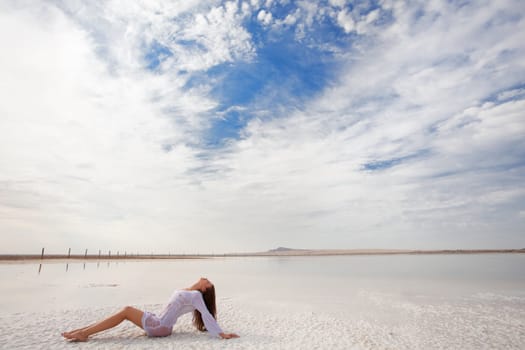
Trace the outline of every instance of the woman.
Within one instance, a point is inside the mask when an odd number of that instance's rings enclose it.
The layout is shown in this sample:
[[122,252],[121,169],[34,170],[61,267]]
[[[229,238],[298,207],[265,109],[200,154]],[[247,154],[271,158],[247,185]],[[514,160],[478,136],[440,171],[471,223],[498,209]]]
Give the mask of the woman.
[[62,333],[62,336],[73,341],[86,341],[90,335],[115,327],[123,321],[128,320],[146,331],[146,334],[150,337],[162,337],[170,335],[173,327],[177,320],[181,315],[189,312],[193,312],[193,323],[199,331],[207,331],[214,336],[219,336],[224,339],[236,338],[240,336],[233,333],[224,333],[216,322],[215,292],[213,284],[205,278],[201,278],[199,281],[189,288],[181,290],[176,290],[171,297],[167,306],[159,316],[149,312],[144,312],[133,307],[127,306],[118,313],[92,325],[79,329]]

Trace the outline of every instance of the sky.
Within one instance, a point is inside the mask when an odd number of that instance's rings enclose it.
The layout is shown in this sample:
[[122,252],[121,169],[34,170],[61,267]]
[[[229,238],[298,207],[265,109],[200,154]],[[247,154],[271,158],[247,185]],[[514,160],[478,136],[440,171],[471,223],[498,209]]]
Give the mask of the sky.
[[478,1],[448,0],[409,1],[281,0],[219,1],[170,0],[126,1],[0,0],[0,253],[39,253],[44,246],[48,252],[120,251],[151,253],[217,253],[263,251],[281,246],[296,248],[395,249],[525,248],[525,2],[518,0]]

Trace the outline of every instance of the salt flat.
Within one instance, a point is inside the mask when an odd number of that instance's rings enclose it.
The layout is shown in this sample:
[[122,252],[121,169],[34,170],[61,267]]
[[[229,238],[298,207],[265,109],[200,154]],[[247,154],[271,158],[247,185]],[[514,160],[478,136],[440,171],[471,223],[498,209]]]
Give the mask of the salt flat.
[[[500,295],[481,295],[461,305],[445,303],[421,306],[415,303],[395,302],[384,295],[370,295],[369,300],[376,303],[374,311],[381,310],[387,313],[400,312],[404,315],[395,322],[387,321],[379,315],[370,315],[361,319],[342,314],[337,315],[320,312],[302,311],[281,305],[270,304],[265,308],[247,305],[237,300],[219,300],[220,314],[219,321],[225,330],[237,332],[241,337],[237,339],[221,340],[195,330],[191,324],[189,315],[182,317],[174,328],[174,334],[165,338],[148,338],[141,329],[126,321],[114,329],[92,336],[87,343],[70,343],[59,336],[62,331],[82,326],[101,317],[118,311],[119,307],[110,307],[86,309],[70,309],[53,312],[17,313],[0,316],[0,342],[5,349],[176,349],[440,349],[521,349],[525,344],[525,300],[502,300]],[[163,304],[145,306],[149,310],[160,310]]]
[[[37,264],[0,264],[0,348],[11,349],[198,349],[521,349],[525,348],[525,281],[523,269],[524,255],[496,255],[373,256],[199,259],[190,261],[113,263],[107,262]],[[194,330],[189,314],[179,319],[171,336],[164,338],[148,338],[141,329],[128,322],[94,336],[86,343],[70,343],[60,336],[61,332],[85,326],[117,311],[125,305],[131,305],[147,311],[160,312],[173,289],[184,287],[200,276],[206,276],[214,281],[217,289],[218,322],[225,331],[240,334],[240,339],[220,340]]]

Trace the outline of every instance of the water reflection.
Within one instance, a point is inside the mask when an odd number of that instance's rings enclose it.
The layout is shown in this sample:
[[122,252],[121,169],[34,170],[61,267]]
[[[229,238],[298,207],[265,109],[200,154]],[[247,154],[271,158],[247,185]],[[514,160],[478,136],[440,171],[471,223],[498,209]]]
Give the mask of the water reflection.
[[[78,265],[75,263],[66,262],[65,265],[65,269],[64,267],[65,272],[69,272],[69,269],[75,267],[73,266]],[[112,266],[114,267],[119,265],[119,262],[115,262],[107,261],[106,264],[106,268],[111,268]],[[45,263],[39,263],[38,266],[38,270],[37,274],[39,275],[44,272],[43,271],[43,266],[47,264]],[[94,261],[92,263],[84,261],[83,263],[82,261],[82,270],[86,271],[86,266],[91,265],[95,265]],[[101,265],[101,261],[97,261],[96,264],[96,268],[99,269]],[[54,265],[55,264],[51,261],[47,263],[48,265],[52,264]],[[79,263],[78,263],[79,266],[81,264]]]
[[[359,302],[359,296],[369,293],[387,293],[411,300],[415,298],[443,298],[456,299],[480,293],[491,293],[525,298],[525,254],[515,255],[481,255],[401,256],[273,258],[232,258],[153,260],[122,260],[96,259],[44,260],[31,263],[11,264],[0,264],[0,310],[12,312],[35,309],[39,310],[69,307],[91,307],[95,305],[120,305],[123,296],[132,303],[146,304],[163,302],[174,288],[185,288],[201,276],[209,277],[217,287],[219,297],[249,298],[276,301],[274,303],[328,300],[336,307],[340,301],[345,305]],[[115,289],[115,293],[107,293],[110,286]],[[36,268],[38,277],[33,276]]]

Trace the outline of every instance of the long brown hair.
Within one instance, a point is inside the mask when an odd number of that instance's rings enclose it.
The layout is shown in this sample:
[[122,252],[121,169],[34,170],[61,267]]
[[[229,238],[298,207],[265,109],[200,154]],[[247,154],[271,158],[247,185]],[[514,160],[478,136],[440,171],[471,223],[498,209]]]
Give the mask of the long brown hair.
[[[208,310],[212,316],[216,319],[216,313],[215,290],[213,284],[212,286],[206,289],[205,292],[200,292],[202,293],[204,302]],[[206,329],[201,314],[198,310],[194,310],[193,315],[193,323],[196,328],[200,331],[206,331]]]

